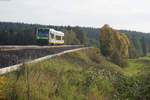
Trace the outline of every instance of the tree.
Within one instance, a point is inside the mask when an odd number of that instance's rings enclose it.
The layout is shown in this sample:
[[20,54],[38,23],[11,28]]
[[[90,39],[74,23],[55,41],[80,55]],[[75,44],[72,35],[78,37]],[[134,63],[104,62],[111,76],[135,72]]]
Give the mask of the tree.
[[65,44],[71,45],[74,44],[80,44],[79,40],[78,40],[74,31],[72,30],[67,30],[64,28],[60,30],[63,32],[64,32],[65,36],[64,35]]
[[120,34],[119,32],[115,30],[110,27],[108,26],[110,25],[104,25],[101,30],[100,33],[100,47],[101,51],[104,56],[107,56],[111,58],[113,62],[121,66],[125,66],[126,64],[126,60],[124,59],[128,58],[129,54],[128,48],[130,44],[130,42],[127,36],[128,35],[123,34],[125,33]]
[[64,33],[64,43],[66,44],[70,44],[69,34],[67,30],[63,28],[63,29],[60,30]]
[[82,42],[86,47],[88,44],[88,40],[87,33],[85,32],[83,32],[82,37]]
[[111,56],[113,52],[114,42],[112,29],[108,26],[110,25],[105,25],[101,28],[100,35],[100,47],[101,51],[104,56]]
[[141,41],[142,45],[142,49],[143,49],[144,56],[146,56],[148,51],[147,48],[147,39],[144,37],[142,37]]
[[130,42],[128,38],[125,34],[126,33],[122,33],[121,35],[120,42],[120,51],[122,55],[122,56],[127,57],[129,56],[129,52],[128,49]]

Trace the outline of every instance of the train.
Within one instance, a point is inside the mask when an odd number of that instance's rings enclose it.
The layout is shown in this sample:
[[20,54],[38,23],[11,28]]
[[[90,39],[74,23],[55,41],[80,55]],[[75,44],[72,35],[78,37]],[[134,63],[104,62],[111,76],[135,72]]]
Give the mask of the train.
[[57,31],[51,28],[38,28],[36,34],[36,36],[37,44],[42,45],[59,45],[60,43],[60,45],[64,44],[64,33],[60,31]]

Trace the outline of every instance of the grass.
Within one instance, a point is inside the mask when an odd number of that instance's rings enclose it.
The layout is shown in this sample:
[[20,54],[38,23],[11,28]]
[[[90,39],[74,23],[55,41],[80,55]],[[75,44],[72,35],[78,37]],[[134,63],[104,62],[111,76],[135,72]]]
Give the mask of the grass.
[[128,62],[129,62],[129,66],[124,68],[124,72],[125,71],[127,75],[132,76],[138,75],[138,74],[146,68],[148,68],[150,65],[150,52],[146,57],[142,57],[135,59],[129,59]]

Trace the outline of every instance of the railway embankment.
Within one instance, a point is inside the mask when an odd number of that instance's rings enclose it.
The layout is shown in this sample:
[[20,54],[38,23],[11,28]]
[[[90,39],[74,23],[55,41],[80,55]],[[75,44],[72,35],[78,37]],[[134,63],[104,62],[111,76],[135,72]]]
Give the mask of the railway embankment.
[[[149,72],[149,57],[143,58],[138,59],[134,61],[132,60],[128,62],[130,62],[129,69],[125,69],[118,66],[114,64],[107,58],[101,55],[99,48],[87,48],[89,49],[84,49],[73,52],[68,52],[59,56],[52,57],[51,59],[47,59],[36,63],[30,64],[25,64],[21,66],[18,70],[8,73],[4,75],[0,76],[1,87],[0,97],[3,97],[3,100],[29,100],[27,99],[33,100],[37,99],[46,100],[149,100]],[[125,72],[130,72],[130,68],[132,69],[136,67],[137,61],[141,66],[141,71],[136,74],[129,75]]]
[[[11,50],[13,49],[9,50],[4,50],[5,52],[14,51],[22,52],[22,54],[26,55],[24,56],[22,56],[22,61],[21,59],[19,65],[18,63],[17,65],[18,61],[14,62],[15,65],[13,65],[6,67],[0,69],[0,75],[5,74],[9,72],[15,71],[25,64],[30,64],[37,63],[37,62],[52,58],[53,57],[59,56],[67,53],[78,51],[84,49],[92,48],[92,47],[76,46],[78,45],[74,46],[73,46],[69,45],[71,46],[59,46],[47,47],[35,49],[36,48],[30,49],[26,49],[28,48],[23,49]],[[28,55],[27,57],[26,53],[28,52],[23,52],[25,50],[31,50],[29,54]],[[37,52],[40,50],[43,49],[43,51],[40,51],[41,56],[40,57],[39,53],[35,54]],[[16,54],[17,58],[19,56],[19,54]],[[34,53],[35,55],[32,54],[31,51],[34,52]],[[4,62],[7,64],[10,64],[6,62]],[[44,52],[45,54],[45,55],[43,54]],[[36,52],[33,51],[35,50]],[[2,60],[4,60],[3,58]],[[17,60],[19,59],[15,59]]]
[[70,50],[84,47],[81,45],[63,45],[61,46],[0,46],[0,68],[3,68],[14,65],[25,62],[27,60],[32,60],[42,57],[49,55],[56,54],[62,52],[66,50]]

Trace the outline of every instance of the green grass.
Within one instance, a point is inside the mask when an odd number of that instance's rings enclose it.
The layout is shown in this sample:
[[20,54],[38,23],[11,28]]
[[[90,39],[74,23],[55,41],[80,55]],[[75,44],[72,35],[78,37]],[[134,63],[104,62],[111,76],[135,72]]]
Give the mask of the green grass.
[[125,73],[130,76],[138,75],[139,73],[145,69],[145,68],[150,67],[150,52],[146,57],[142,57],[135,59],[129,59],[128,62],[129,62],[129,66],[124,68]]

